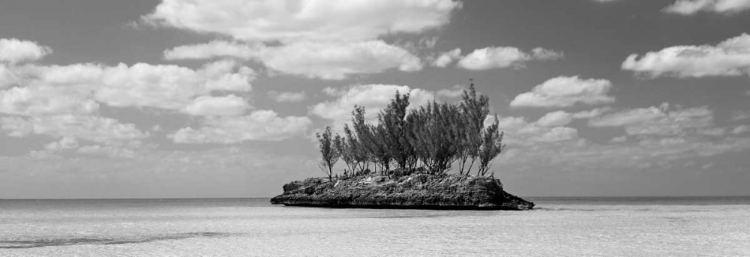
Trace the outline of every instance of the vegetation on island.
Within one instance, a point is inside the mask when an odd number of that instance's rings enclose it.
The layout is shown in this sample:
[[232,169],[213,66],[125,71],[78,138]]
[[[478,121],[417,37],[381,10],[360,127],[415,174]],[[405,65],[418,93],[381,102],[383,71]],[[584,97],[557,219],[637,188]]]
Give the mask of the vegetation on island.
[[[321,158],[319,165],[331,182],[336,176],[345,178],[374,172],[381,175],[408,175],[416,172],[435,175],[446,174],[456,164],[458,174],[469,175],[474,169],[477,176],[487,176],[494,158],[502,152],[505,146],[502,142],[503,132],[499,130],[498,118],[488,119],[490,113],[489,98],[483,95],[478,96],[472,82],[469,88],[463,91],[462,100],[457,103],[442,103],[432,101],[423,106],[408,109],[410,93],[401,94],[397,92],[387,107],[378,113],[376,123],[367,122],[365,118],[365,108],[361,106],[354,106],[351,123],[343,127],[344,135],[333,134],[331,127],[327,127],[323,133],[317,133]],[[342,174],[335,174],[334,166],[340,159],[347,165]]]

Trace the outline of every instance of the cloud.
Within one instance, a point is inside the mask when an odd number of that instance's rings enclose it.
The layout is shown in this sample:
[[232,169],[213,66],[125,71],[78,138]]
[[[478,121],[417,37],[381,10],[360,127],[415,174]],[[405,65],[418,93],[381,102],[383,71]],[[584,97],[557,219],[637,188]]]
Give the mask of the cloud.
[[590,118],[598,117],[612,110],[610,107],[603,107],[601,108],[597,108],[587,111],[583,111],[576,113],[572,114],[571,116],[576,119],[592,119]]
[[676,2],[664,9],[665,12],[686,15],[692,15],[701,11],[725,14],[735,14],[750,9],[750,1],[742,0],[677,0]]
[[33,61],[38,60],[52,52],[51,48],[37,44],[36,42],[16,39],[14,38],[9,39],[1,38],[0,41],[0,62],[5,62],[13,64],[26,61]]
[[679,108],[675,110],[669,110],[669,104],[664,104],[659,107],[653,107],[625,110],[589,120],[589,125],[593,127],[624,127],[627,135],[656,135],[669,136],[684,135],[689,132],[696,132],[700,129],[710,129],[713,125],[713,112],[708,107],[684,108]]
[[129,66],[122,64],[115,66],[105,66],[93,64],[76,64],[64,66],[50,66],[26,65],[14,68],[14,72],[21,74],[26,79],[14,87],[0,91],[0,113],[19,115],[39,115],[75,113],[92,113],[98,110],[100,102],[115,107],[151,107],[172,110],[179,110],[184,108],[200,96],[206,96],[213,92],[231,91],[240,92],[247,92],[251,90],[250,81],[254,79],[254,73],[249,68],[243,67],[237,68],[235,62],[221,61],[208,64],[198,70],[172,65],[155,65],[140,63]]
[[333,80],[339,80],[353,74],[366,74],[379,73],[388,69],[396,68],[402,71],[411,72],[421,70],[423,65],[420,58],[400,47],[388,44],[380,40],[357,42],[300,42],[273,47],[259,46],[251,46],[245,44],[221,41],[214,41],[204,44],[181,46],[165,51],[164,56],[167,60],[188,59],[207,59],[223,57],[232,57],[240,59],[261,61],[265,66],[275,71],[287,74],[298,75],[310,78],[317,78]]
[[437,95],[443,97],[450,98],[454,98],[462,96],[463,92],[468,88],[466,87],[468,86],[459,84],[460,85],[455,85],[450,88],[446,89],[441,89],[437,91]]
[[152,13],[143,17],[146,22],[203,33],[212,33],[230,36],[238,40],[270,42],[280,41],[285,43],[303,41],[358,41],[375,39],[381,36],[396,33],[417,33],[430,29],[437,28],[449,23],[452,12],[461,8],[461,2],[450,0],[438,0],[404,1],[400,0],[366,1],[335,0],[331,1],[240,1],[226,0],[204,1],[163,0]]
[[732,134],[737,134],[735,135],[744,134],[750,132],[750,125],[741,125],[736,127],[732,130]]
[[21,117],[6,117],[0,118],[1,129],[7,132],[8,135],[14,137],[24,137],[31,134],[46,135],[58,138],[78,138],[94,142],[115,145],[122,145],[130,143],[130,141],[143,139],[149,137],[149,134],[139,131],[134,124],[124,124],[114,119],[102,117],[67,114],[63,115],[32,117],[25,118]]
[[552,78],[537,86],[530,92],[524,93],[517,96],[510,103],[510,107],[569,107],[579,103],[590,104],[588,105],[610,103],[615,102],[615,98],[607,95],[612,85],[610,81],[601,79],[581,79],[577,76],[571,77],[566,77],[562,76],[560,77]]
[[278,102],[300,102],[306,99],[307,97],[305,92],[304,91],[294,92],[283,92],[271,91],[268,93],[269,97]]
[[465,69],[474,70],[485,70],[497,68],[517,67],[515,68],[523,67],[526,62],[533,60],[555,60],[563,57],[562,53],[551,50],[540,48],[533,49],[531,53],[527,53],[515,47],[485,47],[487,48],[477,49],[459,60],[458,66]]
[[265,47],[261,45],[252,45],[236,42],[230,42],[218,40],[216,40],[203,44],[185,45],[176,47],[164,51],[164,59],[169,60],[194,59],[208,59],[230,57],[248,60],[258,58]]
[[232,73],[236,64],[232,62],[223,61],[208,64],[198,70],[194,70],[176,65],[155,65],[139,63],[129,67],[123,64],[106,68],[104,72],[103,85],[96,92],[95,98],[99,101],[115,107],[151,107],[174,110],[179,110],[192,103],[196,97],[206,95],[214,91],[226,91],[247,92],[251,90],[250,81],[254,79],[254,73],[248,68],[240,68],[238,72]]
[[172,134],[168,135],[175,143],[214,143],[231,144],[246,141],[253,141],[257,140],[266,141],[275,141],[287,139],[297,136],[304,136],[312,123],[309,118],[292,116],[286,117],[279,117],[276,112],[269,110],[257,110],[247,115],[243,116],[221,117],[207,117],[201,128],[195,129],[189,127],[181,129]]
[[440,68],[446,67],[454,61],[461,58],[461,48],[457,48],[450,51],[441,53],[438,57],[434,60],[433,65],[437,67],[442,67]]
[[731,120],[734,121],[740,121],[750,119],[750,110],[746,110],[744,111],[738,111],[732,112],[731,116]]
[[72,149],[78,148],[79,144],[78,140],[74,137],[63,137],[61,140],[50,143],[46,145],[45,144],[45,149],[51,151],[58,151]]
[[365,42],[345,43],[317,43],[305,42],[266,49],[261,58],[266,66],[276,71],[288,74],[300,75],[305,77],[335,80],[343,79],[352,74],[365,74],[378,73],[393,68],[408,72],[422,70],[422,64],[420,59],[402,48],[387,44],[379,40]]
[[236,116],[241,115],[250,107],[246,100],[240,97],[233,95],[228,95],[219,97],[209,96],[201,96],[193,100],[193,102],[182,109],[182,111],[188,114],[196,116]]
[[524,117],[500,117],[498,120],[499,127],[505,134],[504,141],[513,147],[526,147],[539,144],[548,144],[572,140],[578,138],[578,129],[564,126],[569,124],[572,119],[570,114],[565,112],[553,112],[547,114],[535,122],[527,122]]
[[750,35],[745,33],[739,36],[728,39],[714,46],[709,45],[691,46],[674,46],[663,49],[657,52],[649,52],[642,56],[635,54],[629,55],[622,65],[622,69],[650,75],[654,77],[666,75],[683,78],[690,77],[723,76],[731,76],[750,75]]
[[556,111],[548,113],[539,119],[536,123],[541,126],[548,127],[563,126],[569,124],[573,119],[571,114],[567,112],[563,111]]
[[433,100],[435,96],[432,92],[417,88],[413,89],[408,86],[374,84],[376,85],[364,85],[352,86],[342,93],[336,100],[319,103],[308,108],[310,113],[319,117],[333,121],[334,127],[338,128],[351,121],[351,113],[355,105],[366,107],[366,119],[370,120],[374,120],[378,112],[388,105],[397,92],[404,94],[410,91],[410,108],[425,104],[429,101]]

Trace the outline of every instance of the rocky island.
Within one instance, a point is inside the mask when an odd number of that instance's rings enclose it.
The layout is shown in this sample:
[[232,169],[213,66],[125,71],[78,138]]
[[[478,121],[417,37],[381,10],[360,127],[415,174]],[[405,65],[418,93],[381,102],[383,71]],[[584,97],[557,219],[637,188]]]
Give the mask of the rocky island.
[[[477,97],[473,83],[462,93],[462,101],[458,103],[440,103],[433,101],[421,106],[414,106],[409,101],[409,93],[402,95],[397,92],[388,106],[380,110],[376,120],[366,115],[364,106],[354,106],[351,123],[343,126],[344,137],[336,133],[329,127],[321,134],[317,134],[321,156],[319,167],[328,176],[292,182],[283,186],[284,193],[273,198],[271,203],[295,206],[388,208],[524,210],[532,209],[534,204],[504,191],[502,183],[490,171],[492,162],[506,147],[502,142],[504,134],[500,130],[499,119],[490,115],[489,99],[485,96]],[[335,167],[343,167],[343,174],[334,174]],[[345,167],[335,165],[339,160],[343,160]]]
[[493,210],[530,210],[535,204],[505,192],[500,180],[488,177],[479,177],[453,174],[447,175],[414,174],[396,178],[387,176],[357,176],[332,182],[324,178],[310,178],[303,181],[295,181],[283,186],[284,193],[271,199],[271,203],[292,206],[307,206],[353,208],[407,208],[430,209],[470,209]]

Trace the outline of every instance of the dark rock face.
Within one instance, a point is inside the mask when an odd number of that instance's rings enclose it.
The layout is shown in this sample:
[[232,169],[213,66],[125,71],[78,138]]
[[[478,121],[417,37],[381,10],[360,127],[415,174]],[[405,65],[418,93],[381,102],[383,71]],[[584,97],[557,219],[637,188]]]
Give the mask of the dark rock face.
[[472,209],[505,210],[530,210],[535,204],[505,192],[499,179],[484,177],[476,177],[454,174],[446,175],[413,174],[396,178],[368,175],[330,181],[326,178],[310,178],[303,181],[295,181],[283,186],[284,193],[271,199],[271,203],[292,206],[307,206],[353,208],[408,208],[431,209]]

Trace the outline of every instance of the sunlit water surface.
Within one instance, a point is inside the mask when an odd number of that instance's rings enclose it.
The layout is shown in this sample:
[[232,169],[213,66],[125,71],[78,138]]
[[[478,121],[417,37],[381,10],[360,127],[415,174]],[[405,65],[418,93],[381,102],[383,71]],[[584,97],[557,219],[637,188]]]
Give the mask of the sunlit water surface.
[[0,256],[392,256],[467,256],[750,256],[750,198],[530,198],[537,203],[538,209],[524,212],[357,209],[334,209],[274,206],[267,199],[114,200],[0,200]]

